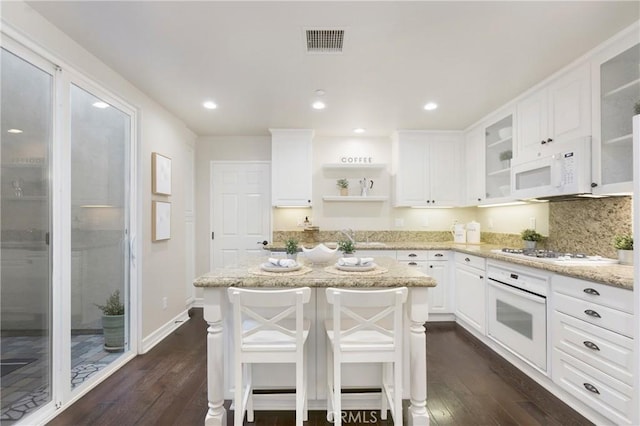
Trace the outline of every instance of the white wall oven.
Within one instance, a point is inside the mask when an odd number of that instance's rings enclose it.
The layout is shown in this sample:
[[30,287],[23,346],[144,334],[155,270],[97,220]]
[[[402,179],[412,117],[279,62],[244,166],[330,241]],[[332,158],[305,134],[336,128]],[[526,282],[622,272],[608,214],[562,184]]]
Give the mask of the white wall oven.
[[488,333],[489,337],[528,363],[534,366],[546,374],[547,368],[547,341],[546,298],[548,290],[548,277],[535,275],[515,268],[508,264],[496,263],[489,263],[487,268],[488,288],[487,298],[488,314]]

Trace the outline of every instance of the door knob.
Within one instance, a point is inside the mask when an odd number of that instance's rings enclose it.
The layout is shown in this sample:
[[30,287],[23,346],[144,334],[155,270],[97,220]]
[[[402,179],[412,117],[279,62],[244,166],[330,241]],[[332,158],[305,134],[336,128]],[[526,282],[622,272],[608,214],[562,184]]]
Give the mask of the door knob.
[[262,244],[264,246],[268,245],[268,241],[266,240],[262,240],[264,241],[259,241],[255,244]]

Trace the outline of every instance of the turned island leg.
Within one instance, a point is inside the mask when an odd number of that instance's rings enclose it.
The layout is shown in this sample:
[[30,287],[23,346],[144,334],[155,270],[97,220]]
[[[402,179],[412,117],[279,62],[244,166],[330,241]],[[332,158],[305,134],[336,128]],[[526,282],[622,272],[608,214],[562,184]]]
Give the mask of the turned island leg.
[[224,407],[224,357],[223,352],[224,348],[223,335],[223,323],[221,300],[224,289],[216,288],[206,288],[204,291],[204,318],[207,322],[209,326],[207,330],[207,383],[208,409],[204,424],[207,426],[226,426],[226,411]]
[[409,319],[410,323],[409,327],[410,373],[410,402],[408,419],[409,425],[420,426],[424,425],[429,426],[429,418],[426,406],[427,388],[426,334],[424,324],[428,317],[427,288],[411,288],[409,296]]

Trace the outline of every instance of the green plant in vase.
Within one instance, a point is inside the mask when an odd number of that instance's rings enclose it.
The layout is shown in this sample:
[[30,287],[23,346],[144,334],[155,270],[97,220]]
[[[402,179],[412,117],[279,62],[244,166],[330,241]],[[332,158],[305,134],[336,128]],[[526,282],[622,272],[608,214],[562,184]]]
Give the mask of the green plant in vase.
[[342,240],[338,242],[338,249],[342,252],[345,257],[347,257],[351,255],[355,252],[355,245],[353,241],[349,240]]
[[623,234],[621,235],[616,235],[613,242],[615,247],[618,251],[618,257],[620,264],[629,265],[633,265],[633,236],[630,234]]
[[289,238],[284,242],[285,246],[285,251],[287,255],[288,258],[294,259],[297,257],[298,247],[299,242],[297,239],[293,238]]
[[98,304],[93,304],[101,310],[103,314],[102,319],[104,342],[104,350],[111,352],[115,352],[124,350],[124,339],[125,307],[120,298],[120,294],[119,290],[115,290],[107,299],[106,304],[102,305]]
[[344,196],[348,195],[348,192],[349,182],[346,178],[342,178],[337,180],[336,184],[340,191],[340,195]]
[[526,229],[521,232],[521,237],[523,241],[524,239],[525,244],[525,248],[529,248],[532,249],[536,247],[537,242],[541,241],[543,237],[539,233],[532,229]]

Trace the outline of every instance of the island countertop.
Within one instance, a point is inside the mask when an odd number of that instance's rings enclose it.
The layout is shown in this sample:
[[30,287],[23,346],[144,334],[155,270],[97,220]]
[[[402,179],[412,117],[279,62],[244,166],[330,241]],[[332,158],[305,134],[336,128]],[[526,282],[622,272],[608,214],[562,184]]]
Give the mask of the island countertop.
[[304,268],[310,268],[309,272],[302,274],[295,272],[275,273],[260,275],[256,273],[261,262],[266,262],[268,258],[260,257],[250,261],[245,265],[232,268],[218,268],[195,279],[193,286],[198,287],[271,287],[275,288],[296,287],[338,287],[347,288],[398,287],[402,286],[411,287],[434,287],[438,284],[433,278],[414,268],[404,265],[389,257],[375,257],[375,263],[388,271],[380,274],[369,274],[365,272],[348,272],[339,274],[327,272],[326,265],[308,265],[301,261]]

